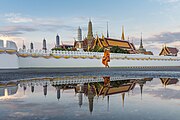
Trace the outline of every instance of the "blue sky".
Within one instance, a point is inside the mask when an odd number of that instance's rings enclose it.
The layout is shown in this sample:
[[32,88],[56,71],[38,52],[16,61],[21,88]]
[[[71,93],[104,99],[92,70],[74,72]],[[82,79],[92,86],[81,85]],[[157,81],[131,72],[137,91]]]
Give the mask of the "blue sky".
[[87,34],[87,24],[90,17],[93,23],[93,29],[94,35],[106,34],[106,22],[109,21],[109,31],[112,38],[120,39],[121,35],[121,28],[124,24],[125,29],[126,40],[129,36],[130,41],[133,41],[138,48],[141,31],[143,33],[144,45],[148,50],[152,50],[158,53],[163,44],[167,44],[169,46],[180,48],[180,11],[180,0],[0,0],[0,39],[6,40],[11,39],[17,42],[18,46],[21,47],[23,39],[28,48],[30,42],[34,42],[36,48],[41,48],[42,46],[41,42],[43,38],[47,38],[48,46],[50,49],[54,45],[55,41],[55,37],[57,33],[61,36],[61,40],[65,43],[72,43],[77,36],[77,29],[79,25],[83,30],[83,36],[85,37]]

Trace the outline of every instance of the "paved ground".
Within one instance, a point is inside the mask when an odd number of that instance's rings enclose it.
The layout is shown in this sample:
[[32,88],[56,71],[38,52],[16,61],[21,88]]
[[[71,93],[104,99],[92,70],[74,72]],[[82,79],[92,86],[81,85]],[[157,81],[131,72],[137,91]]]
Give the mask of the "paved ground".
[[67,68],[53,69],[47,68],[49,69],[26,69],[8,70],[0,70],[0,81],[8,80],[21,79],[39,77],[52,77],[71,76],[103,76],[107,75],[114,76],[133,77],[179,77],[180,79],[180,67],[176,67],[174,68]]

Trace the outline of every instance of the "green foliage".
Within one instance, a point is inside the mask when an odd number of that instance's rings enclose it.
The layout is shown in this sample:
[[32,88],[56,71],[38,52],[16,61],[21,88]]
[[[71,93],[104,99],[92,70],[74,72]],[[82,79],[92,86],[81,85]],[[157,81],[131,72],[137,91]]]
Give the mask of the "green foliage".
[[53,48],[50,50],[61,51],[77,51],[77,49],[75,48],[66,48],[68,49],[60,48]]
[[96,45],[93,50],[90,51],[93,52],[104,52],[104,49],[99,47],[99,46]]
[[66,51],[66,49],[62,48],[53,48],[50,50],[55,51],[53,50],[58,51]]
[[128,54],[130,53],[126,50],[122,49],[121,48],[117,46],[113,46],[110,50],[111,53],[121,53]]

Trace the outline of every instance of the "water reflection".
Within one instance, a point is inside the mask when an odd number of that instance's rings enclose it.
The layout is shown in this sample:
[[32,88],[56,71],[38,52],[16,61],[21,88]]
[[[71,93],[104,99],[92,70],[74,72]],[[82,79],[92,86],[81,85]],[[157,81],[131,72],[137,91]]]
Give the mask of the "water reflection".
[[[31,93],[36,93],[36,88],[42,88],[43,93],[45,97],[48,96],[48,87],[52,87],[55,89],[56,95],[56,99],[59,100],[61,99],[61,91],[68,90],[74,90],[74,93],[77,94],[79,107],[83,106],[83,97],[85,96],[88,100],[90,113],[92,113],[93,112],[94,102],[95,97],[99,98],[100,97],[104,98],[107,97],[107,102],[108,108],[107,108],[109,111],[109,100],[111,95],[120,94],[122,99],[122,107],[124,107],[124,105],[126,94],[129,94],[130,91],[133,91],[136,86],[138,86],[141,95],[141,99],[142,99],[143,89],[146,82],[150,82],[154,79],[152,78],[142,78],[136,79],[138,78],[132,78],[126,79],[119,77],[112,77],[108,76],[102,77],[95,77],[88,76],[84,77],[73,77],[53,78],[36,78],[25,80],[21,80],[6,82],[1,82],[0,85],[0,99],[3,98],[7,98],[16,94],[18,92],[16,91],[21,91],[23,90],[24,95],[26,95],[26,91],[29,87],[31,89]],[[160,80],[163,86],[161,86],[166,88],[169,85],[173,85],[178,84],[179,80],[175,78],[161,78],[158,80]],[[21,89],[18,88],[23,88]]]

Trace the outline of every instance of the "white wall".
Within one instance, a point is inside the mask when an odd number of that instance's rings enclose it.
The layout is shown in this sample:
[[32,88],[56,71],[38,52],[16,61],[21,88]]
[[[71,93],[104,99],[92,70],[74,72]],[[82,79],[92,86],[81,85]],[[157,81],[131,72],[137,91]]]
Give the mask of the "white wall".
[[[30,57],[24,58],[20,57],[19,60],[20,69],[21,68],[39,68],[37,67],[44,68],[58,68],[75,67],[104,67],[104,66],[101,61],[103,61],[100,59],[75,59],[71,58],[67,59],[63,58],[58,59],[52,58],[48,59],[42,58],[34,58]],[[155,66],[153,67],[164,66],[180,66],[180,61],[176,61],[154,60],[130,60],[124,59],[126,60],[118,59],[111,59],[110,64],[109,62],[110,67],[148,67]]]
[[19,63],[18,65],[19,61],[18,58],[16,54],[11,54],[1,53],[0,56],[0,69],[18,69],[19,67]]
[[101,64],[101,59],[75,59],[71,58],[67,59],[63,58],[58,59],[52,58],[47,59],[45,58],[40,57],[38,58],[34,58],[30,57],[24,58],[20,57],[19,60],[20,69],[21,68],[34,68],[38,67],[42,68],[40,67],[49,68],[57,68],[74,67],[103,67],[102,62]]

